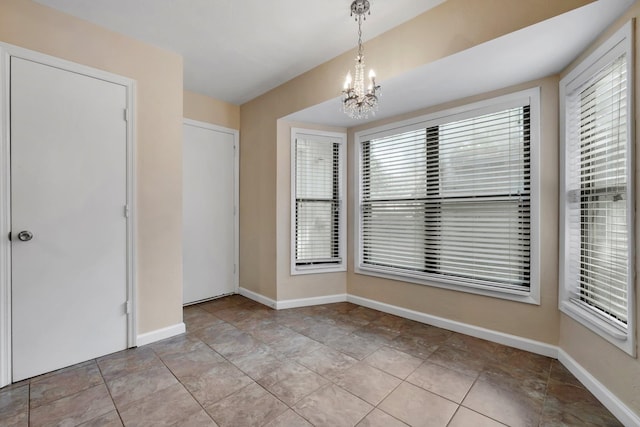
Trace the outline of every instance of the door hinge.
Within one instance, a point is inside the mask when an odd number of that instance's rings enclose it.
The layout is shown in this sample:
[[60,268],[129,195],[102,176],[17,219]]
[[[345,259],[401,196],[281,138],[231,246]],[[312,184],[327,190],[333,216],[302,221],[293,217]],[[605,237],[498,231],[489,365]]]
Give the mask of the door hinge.
[[11,241],[12,241],[12,234],[10,231],[8,234],[8,240]]
[[131,314],[131,308],[132,310],[131,301],[126,301],[125,304],[125,314]]
[[129,218],[129,207],[128,205],[124,205],[124,208],[123,213],[125,218]]
[[123,111],[123,116],[124,120],[128,122],[129,120],[129,109],[127,108],[126,107]]

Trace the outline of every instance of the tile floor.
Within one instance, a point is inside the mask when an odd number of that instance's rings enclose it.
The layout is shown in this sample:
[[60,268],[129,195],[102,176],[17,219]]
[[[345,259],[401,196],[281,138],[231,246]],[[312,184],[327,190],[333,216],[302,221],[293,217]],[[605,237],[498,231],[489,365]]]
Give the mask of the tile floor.
[[615,426],[621,425],[558,361],[411,321],[347,303],[275,311],[239,296],[231,296],[184,309],[187,334],[135,349],[124,351],[15,384],[0,390],[0,426],[216,426],[225,427],[262,426],[358,426],[362,427],[429,426],[469,427],[498,426]]

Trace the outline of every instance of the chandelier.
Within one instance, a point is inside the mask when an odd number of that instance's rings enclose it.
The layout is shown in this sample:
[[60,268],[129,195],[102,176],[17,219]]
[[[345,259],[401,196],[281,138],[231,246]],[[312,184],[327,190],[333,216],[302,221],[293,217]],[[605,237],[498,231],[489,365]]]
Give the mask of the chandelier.
[[370,14],[370,2],[367,0],[354,0],[350,5],[351,17],[355,15],[358,26],[358,54],[356,58],[355,75],[355,79],[352,79],[351,71],[347,74],[343,91],[343,111],[352,118],[357,119],[367,118],[370,112],[373,116],[378,107],[378,99],[380,95],[380,86],[376,84],[374,71],[370,69],[369,76],[369,84],[365,92],[364,80],[365,68],[362,41],[362,21],[366,19],[365,14]]

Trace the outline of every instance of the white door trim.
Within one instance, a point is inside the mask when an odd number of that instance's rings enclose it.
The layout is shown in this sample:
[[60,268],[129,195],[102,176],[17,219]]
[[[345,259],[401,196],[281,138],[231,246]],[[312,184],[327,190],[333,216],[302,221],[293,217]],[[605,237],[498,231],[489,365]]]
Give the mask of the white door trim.
[[137,288],[135,268],[137,264],[135,227],[137,222],[136,210],[136,172],[135,113],[135,102],[136,84],[134,80],[103,71],[4,43],[0,43],[0,255],[0,388],[12,382],[11,313],[11,245],[9,239],[11,221],[10,188],[10,101],[9,97],[10,87],[10,57],[17,57],[124,86],[127,93],[127,200],[129,214],[127,220],[127,297],[130,308],[127,317],[127,347],[136,347],[137,333]]
[[182,124],[191,126],[198,127],[232,135],[234,139],[234,266],[235,264],[233,279],[234,277],[234,292],[238,294],[239,286],[239,131],[237,130],[216,125],[200,121],[184,118]]

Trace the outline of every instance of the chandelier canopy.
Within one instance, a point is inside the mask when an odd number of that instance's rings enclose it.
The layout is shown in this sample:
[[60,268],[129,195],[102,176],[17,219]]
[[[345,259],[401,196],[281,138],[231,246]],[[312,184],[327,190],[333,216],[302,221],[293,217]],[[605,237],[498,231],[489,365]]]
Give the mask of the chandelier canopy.
[[358,53],[356,58],[355,75],[355,79],[352,79],[351,71],[347,74],[343,91],[343,111],[352,118],[358,119],[367,118],[370,113],[374,115],[378,107],[378,99],[380,95],[380,86],[376,84],[374,71],[370,70],[368,75],[369,81],[366,91],[364,81],[365,67],[362,42],[362,21],[366,19],[365,15],[370,13],[370,2],[367,0],[354,0],[350,5],[351,15],[354,16],[358,24]]

